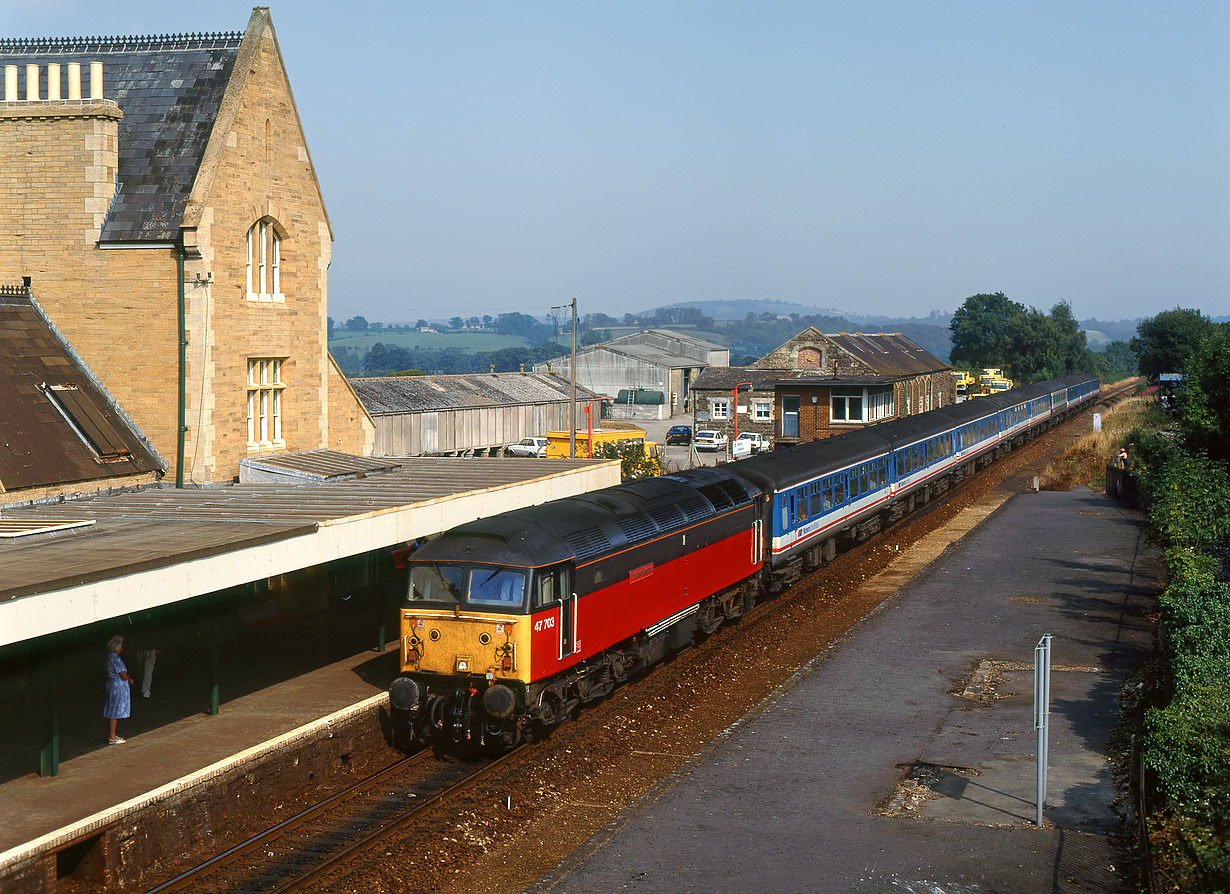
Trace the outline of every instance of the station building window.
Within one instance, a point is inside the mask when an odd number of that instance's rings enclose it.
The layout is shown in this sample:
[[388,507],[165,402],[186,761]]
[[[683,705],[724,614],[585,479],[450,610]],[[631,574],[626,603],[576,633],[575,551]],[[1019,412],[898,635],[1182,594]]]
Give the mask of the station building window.
[[285,384],[282,379],[283,358],[249,358],[247,362],[247,382],[246,386],[247,404],[248,448],[252,450],[285,446],[282,427]]
[[834,389],[830,395],[830,419],[834,422],[845,422],[866,423],[892,417],[893,413],[893,392],[891,388],[873,389],[869,387],[859,389]]
[[279,302],[286,301],[281,289],[281,236],[272,220],[265,218],[254,224],[247,233],[246,291],[248,300]]

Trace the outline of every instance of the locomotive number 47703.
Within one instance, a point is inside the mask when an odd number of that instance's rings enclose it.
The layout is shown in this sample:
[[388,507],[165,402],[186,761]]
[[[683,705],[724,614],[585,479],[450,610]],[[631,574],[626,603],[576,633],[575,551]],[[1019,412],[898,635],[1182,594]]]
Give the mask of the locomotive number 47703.
[[555,625],[556,620],[554,616],[548,616],[548,617],[535,621],[533,628],[535,632],[540,632],[543,630],[552,629]]

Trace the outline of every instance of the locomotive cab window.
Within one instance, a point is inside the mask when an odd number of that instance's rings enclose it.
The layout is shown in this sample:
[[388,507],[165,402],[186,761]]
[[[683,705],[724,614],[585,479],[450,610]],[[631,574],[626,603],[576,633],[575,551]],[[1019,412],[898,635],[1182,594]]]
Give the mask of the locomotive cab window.
[[430,602],[455,604],[461,601],[464,585],[464,569],[457,565],[442,565],[423,563],[416,563],[411,566],[410,585],[407,598],[412,602]]
[[506,611],[523,610],[526,590],[526,572],[522,569],[486,566],[469,567],[461,565],[427,563],[412,564],[407,600],[412,603],[429,603],[451,607],[460,604],[500,608]]
[[466,596],[468,602],[477,605],[495,606],[508,610],[517,609],[523,606],[526,587],[526,575],[524,571],[504,568],[475,567],[470,573]]

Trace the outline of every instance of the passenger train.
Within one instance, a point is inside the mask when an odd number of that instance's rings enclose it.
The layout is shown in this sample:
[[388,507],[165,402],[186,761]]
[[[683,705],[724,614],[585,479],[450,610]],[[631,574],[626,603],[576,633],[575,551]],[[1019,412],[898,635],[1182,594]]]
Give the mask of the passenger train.
[[506,747],[541,735],[580,705],[604,697],[628,677],[717,628],[832,559],[843,544],[864,539],[1091,401],[1101,387],[1096,375],[1080,374],[1005,392],[711,468],[697,468],[519,509],[460,526],[425,544],[409,557],[408,595],[401,611],[400,675],[390,685],[390,705],[417,741]]

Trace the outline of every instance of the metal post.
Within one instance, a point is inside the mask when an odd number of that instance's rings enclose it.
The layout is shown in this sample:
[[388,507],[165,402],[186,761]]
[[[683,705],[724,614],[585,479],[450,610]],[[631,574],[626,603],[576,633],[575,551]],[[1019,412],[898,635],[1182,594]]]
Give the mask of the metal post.
[[577,303],[575,295],[571,301],[572,319],[572,346],[571,369],[571,409],[570,432],[570,458],[576,458],[576,392],[577,370],[576,366],[577,360]]
[[216,619],[211,619],[209,631],[210,669],[210,703],[208,711],[209,715],[218,715],[220,711],[220,637]]
[[1049,708],[1051,653],[1051,634],[1044,634],[1035,648],[1034,703],[1034,724],[1036,732],[1037,776],[1036,785],[1036,825],[1041,827],[1046,795],[1049,742]]
[[47,655],[45,662],[39,662],[42,694],[44,703],[43,722],[40,734],[42,741],[39,758],[39,775],[44,776],[58,776],[59,762],[59,704],[58,665],[56,655],[54,650]]

